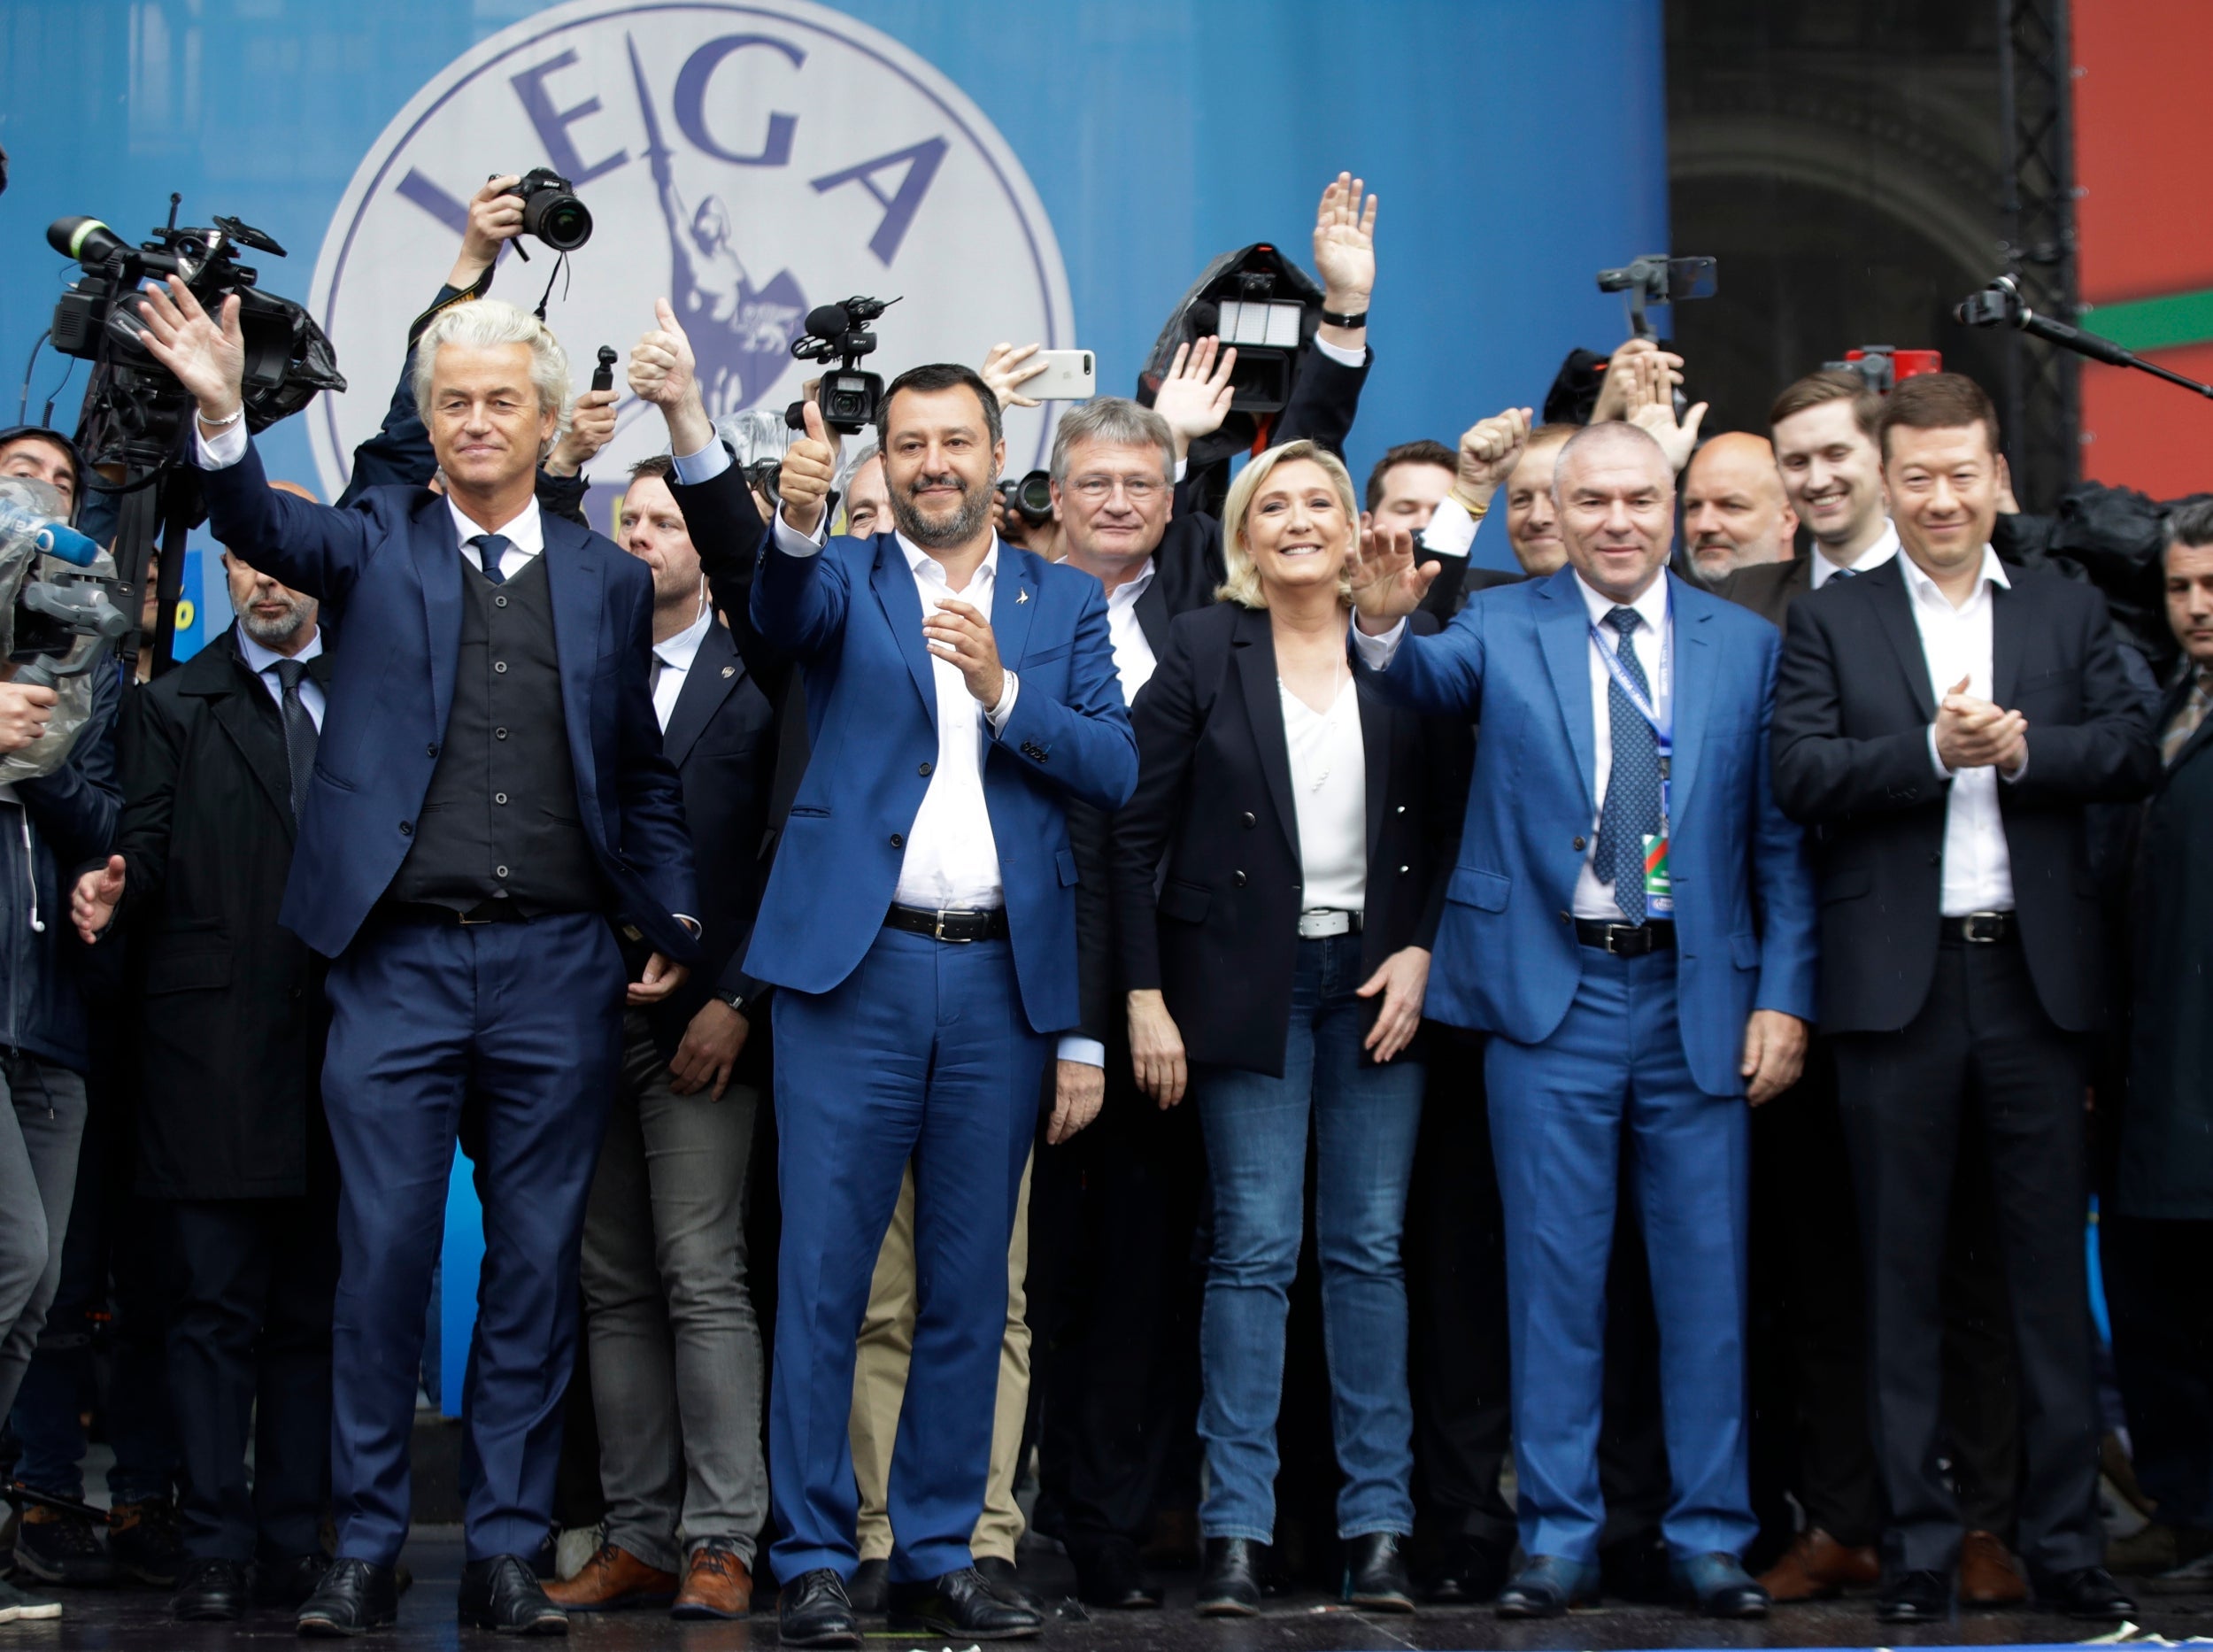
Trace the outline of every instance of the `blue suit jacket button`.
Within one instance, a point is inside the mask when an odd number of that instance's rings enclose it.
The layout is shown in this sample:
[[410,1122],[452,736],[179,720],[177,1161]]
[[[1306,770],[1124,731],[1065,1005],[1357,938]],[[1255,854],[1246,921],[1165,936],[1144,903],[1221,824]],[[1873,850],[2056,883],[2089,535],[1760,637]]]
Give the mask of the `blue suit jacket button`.
[[894,832],[890,838],[890,845],[896,849],[904,847],[905,840],[903,834]]
[[399,833],[404,836],[412,836],[413,828],[411,821],[402,821],[398,825]]

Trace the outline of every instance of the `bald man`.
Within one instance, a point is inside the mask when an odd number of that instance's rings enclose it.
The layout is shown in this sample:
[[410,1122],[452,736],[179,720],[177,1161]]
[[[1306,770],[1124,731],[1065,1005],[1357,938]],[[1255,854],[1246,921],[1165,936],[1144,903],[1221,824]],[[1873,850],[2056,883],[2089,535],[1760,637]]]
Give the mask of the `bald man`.
[[1684,538],[1691,563],[1700,582],[1713,588],[1740,567],[1791,560],[1798,519],[1785,493],[1770,442],[1754,433],[1730,432],[1713,437],[1696,452],[1684,475]]

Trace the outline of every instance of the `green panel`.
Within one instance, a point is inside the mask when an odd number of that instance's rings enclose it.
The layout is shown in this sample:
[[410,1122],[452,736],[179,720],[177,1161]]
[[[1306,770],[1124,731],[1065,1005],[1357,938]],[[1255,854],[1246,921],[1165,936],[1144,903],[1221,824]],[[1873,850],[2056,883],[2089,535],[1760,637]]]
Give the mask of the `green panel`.
[[2140,352],[2213,341],[2213,289],[2086,308],[2080,322],[2086,328],[2107,337],[2132,351]]

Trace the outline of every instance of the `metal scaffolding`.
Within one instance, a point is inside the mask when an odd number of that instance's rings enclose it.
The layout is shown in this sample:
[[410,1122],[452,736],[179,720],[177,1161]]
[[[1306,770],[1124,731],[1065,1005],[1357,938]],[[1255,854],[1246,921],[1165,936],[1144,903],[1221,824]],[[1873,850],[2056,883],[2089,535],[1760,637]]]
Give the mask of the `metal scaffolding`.
[[[2004,149],[2001,211],[2006,262],[2029,305],[2042,313],[2073,323],[2078,315],[2071,106],[2071,58],[2068,0],[1998,0],[2001,116]],[[2015,492],[2024,510],[2047,511],[2080,473],[2079,360],[2073,353],[2045,345],[2010,331],[2001,417]]]

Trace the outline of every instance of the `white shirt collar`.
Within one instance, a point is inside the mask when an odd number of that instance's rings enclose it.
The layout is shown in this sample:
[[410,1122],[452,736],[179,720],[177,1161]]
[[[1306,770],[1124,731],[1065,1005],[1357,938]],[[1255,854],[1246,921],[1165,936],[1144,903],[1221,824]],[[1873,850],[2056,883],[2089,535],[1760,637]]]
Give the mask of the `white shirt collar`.
[[[1848,567],[1854,575],[1868,572],[1889,560],[1900,552],[1900,542],[1894,522],[1886,517],[1884,535]],[[1812,589],[1818,590],[1845,567],[1829,558],[1817,543],[1812,552],[1814,559],[1811,571]]]
[[[536,556],[544,549],[543,518],[537,500],[533,496],[520,514],[497,531],[515,551],[526,556]],[[463,513],[449,495],[445,499],[457,535],[457,547],[489,531],[481,527]]]
[[1108,593],[1107,602],[1110,609],[1131,606],[1140,598],[1154,577],[1157,570],[1154,559],[1149,556],[1137,573]]
[[[913,572],[919,578],[926,575],[939,584],[947,584],[944,566],[927,552],[909,540],[903,533],[895,532],[895,537]],[[986,594],[994,582],[1001,542],[995,533],[991,546],[966,591],[957,594],[966,599],[968,591],[976,590],[980,582]]]
[[1595,590],[1577,570],[1574,577],[1592,623],[1603,631],[1608,628],[1608,616],[1616,606],[1629,606],[1636,611],[1643,621],[1657,634],[1665,621],[1669,601],[1668,577],[1664,569],[1632,604],[1622,605]]
[[[1910,556],[1900,555],[1899,560],[1910,592],[1916,601],[1933,602],[1950,611],[1954,606],[1931,576],[1917,565]],[[1986,544],[1983,549],[1981,566],[1978,572],[1977,583],[1966,604],[1959,605],[1962,609],[1986,594],[1992,584],[2010,588],[2010,583],[2003,565],[1992,546]]]
[[324,652],[322,632],[319,622],[310,641],[295,655],[286,656],[266,647],[250,636],[242,621],[235,623],[234,632],[240,652],[253,671],[259,675],[273,670],[281,660],[289,657],[304,663]]
[[664,667],[687,672],[693,663],[699,646],[713,618],[713,607],[702,598],[696,619],[686,629],[654,645],[653,652]]

